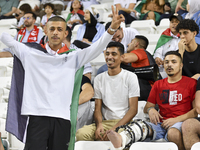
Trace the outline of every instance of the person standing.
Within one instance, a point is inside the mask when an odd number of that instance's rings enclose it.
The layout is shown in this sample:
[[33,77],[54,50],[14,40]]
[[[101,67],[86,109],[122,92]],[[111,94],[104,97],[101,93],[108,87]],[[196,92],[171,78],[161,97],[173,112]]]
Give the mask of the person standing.
[[[26,116],[28,116],[29,120],[27,128],[27,135],[25,145],[25,150],[44,150],[48,149],[55,150],[65,150],[73,148],[74,143],[73,130],[76,126],[76,117],[78,102],[78,98],[74,99],[73,92],[79,92],[80,87],[77,85],[80,85],[81,78],[75,80],[78,74],[82,76],[82,72],[79,70],[76,75],[76,71],[86,63],[98,56],[111,39],[114,33],[124,19],[122,15],[119,17],[117,10],[115,12],[113,6],[112,9],[114,16],[111,26],[98,41],[87,48],[83,50],[69,51],[66,45],[62,43],[64,38],[67,36],[66,23],[62,17],[56,16],[49,19],[47,23],[47,34],[49,41],[45,46],[41,47],[40,45],[31,43],[26,44],[26,45],[15,40],[8,34],[4,33],[0,36],[0,40],[9,47],[12,47],[11,50],[15,55],[15,60],[13,78],[9,100],[10,104],[9,103],[7,122],[6,127],[7,131],[11,132],[16,135],[19,139],[24,140],[24,130],[26,127]],[[18,129],[17,119],[22,119],[19,121],[24,121]],[[17,106],[13,108],[14,102],[15,105],[17,100]],[[70,134],[71,136],[72,143],[70,145]],[[70,113],[70,106],[72,106],[71,111],[75,111]],[[14,122],[15,127],[10,126]],[[70,118],[70,114],[75,116]],[[12,110],[10,108],[12,104]],[[18,112],[19,116],[16,116]],[[14,120],[13,117],[17,117]],[[76,93],[75,95],[80,95]]]

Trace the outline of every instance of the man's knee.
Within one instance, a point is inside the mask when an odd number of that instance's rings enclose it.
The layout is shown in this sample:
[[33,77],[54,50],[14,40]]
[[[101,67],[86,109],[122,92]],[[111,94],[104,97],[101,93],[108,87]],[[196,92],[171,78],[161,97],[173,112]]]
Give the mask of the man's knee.
[[179,141],[182,137],[182,136],[181,132],[177,129],[176,128],[172,128],[168,130],[167,135],[167,139],[171,142]]
[[189,129],[191,129],[192,126],[193,128],[194,123],[194,119],[187,119],[187,120],[183,122],[182,127],[182,131],[184,132]]
[[197,128],[198,129],[200,124],[198,120],[193,118],[189,119],[187,119],[187,120],[183,122],[182,126],[182,130],[183,134],[187,134],[188,132],[192,133],[193,132],[197,132]]
[[93,129],[92,131],[89,127],[88,129],[88,126],[83,126],[83,127],[77,130],[76,135],[76,140],[79,141],[89,141],[94,140],[94,134]]
[[151,19],[155,19],[155,15],[153,11],[151,11],[148,13],[148,17]]

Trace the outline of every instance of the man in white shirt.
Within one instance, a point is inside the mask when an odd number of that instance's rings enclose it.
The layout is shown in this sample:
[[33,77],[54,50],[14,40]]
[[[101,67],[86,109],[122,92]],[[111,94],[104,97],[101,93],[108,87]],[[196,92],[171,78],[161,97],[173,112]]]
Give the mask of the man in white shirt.
[[[128,44],[131,43],[132,39],[134,39],[136,35],[139,35],[139,33],[136,29],[132,28],[123,28],[119,27],[115,33],[112,39],[112,41],[114,41],[122,43],[124,46],[124,53],[127,53]],[[106,64],[102,66],[101,66],[97,72],[97,74],[101,73],[107,70],[107,68],[108,68]],[[106,30],[110,27],[111,22],[108,22],[105,27],[105,31]]]
[[[119,27],[117,31],[115,33],[112,39],[114,41],[122,43],[124,46],[124,53],[127,53],[128,44],[131,43],[132,39],[134,39],[136,35],[139,35],[139,33],[136,29],[132,28],[128,27],[130,28],[125,28]],[[105,30],[107,30],[109,27],[111,23],[112,22],[110,22],[106,24]]]
[[106,132],[108,130],[115,130],[119,126],[123,125],[129,122],[133,119],[137,113],[138,101],[138,97],[140,96],[140,92],[137,75],[133,73],[123,69],[120,66],[122,59],[124,56],[124,47],[121,43],[117,42],[110,42],[107,47],[104,53],[106,63],[108,67],[108,71],[100,74],[94,79],[94,86],[95,96],[94,94],[95,102],[95,108],[94,117],[95,123],[90,125],[86,125],[82,128],[77,131],[76,136],[77,141],[84,140],[88,141],[99,140],[106,141],[108,140]]
[[134,10],[134,8],[136,4],[136,0],[114,0],[114,4],[119,10],[119,14],[122,14],[125,18],[125,24],[129,24],[133,21],[136,20],[136,15],[134,14],[138,13]]
[[[12,85],[19,81],[21,77],[15,80],[18,72],[17,71],[13,73],[13,78],[9,100],[15,99],[19,102],[22,101],[21,109],[19,108],[20,115],[14,119],[9,118],[16,116],[16,112],[13,114],[14,107],[12,107],[8,113],[7,122],[7,131],[18,130],[23,127],[21,123],[18,127],[17,120],[20,117],[24,117],[29,116],[29,122],[27,128],[27,135],[26,139],[25,150],[44,150],[48,149],[55,150],[67,150],[69,145],[69,149],[73,149],[75,137],[73,137],[74,131],[69,129],[76,127],[72,120],[77,119],[76,116],[70,118],[70,115],[75,115],[70,112],[70,107],[72,107],[71,111],[77,110],[78,102],[78,98],[74,98],[73,92],[77,92],[75,87],[81,88],[76,85],[75,79],[78,72],[82,77],[82,71],[76,71],[86,63],[98,56],[111,39],[114,33],[124,19],[123,15],[119,16],[117,11],[114,11],[114,7],[112,7],[114,17],[111,26],[98,41],[87,48],[83,50],[78,50],[71,52],[70,51],[66,54],[58,55],[64,53],[69,50],[66,45],[62,43],[64,38],[67,36],[65,20],[61,17],[55,16],[49,19],[47,23],[47,34],[49,42],[42,48],[32,43],[28,46],[15,40],[8,34],[4,33],[0,36],[0,40],[6,45],[11,48],[12,51],[21,63],[22,71],[24,70],[24,77],[20,76],[24,79],[22,89],[22,95],[21,99],[16,99],[17,90],[19,85],[18,83],[13,87]],[[18,131],[13,131],[20,140],[23,140],[25,137],[16,133]],[[15,126],[11,126],[12,121]],[[71,139],[72,144],[69,143]]]

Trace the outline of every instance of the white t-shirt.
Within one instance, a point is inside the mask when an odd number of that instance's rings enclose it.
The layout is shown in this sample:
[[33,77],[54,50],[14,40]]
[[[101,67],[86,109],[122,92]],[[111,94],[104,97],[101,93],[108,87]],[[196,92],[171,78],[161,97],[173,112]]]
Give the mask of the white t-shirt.
[[139,35],[139,33],[136,29],[132,28],[128,27],[130,28],[123,28],[123,33],[124,35],[121,42],[124,46],[124,50],[126,54],[127,50],[127,48],[129,43],[131,43],[131,41],[136,37],[134,36]]
[[122,8],[128,8],[130,3],[132,3],[136,4],[136,0],[114,0],[114,5],[119,4],[121,4]]
[[129,109],[129,98],[134,97],[139,97],[140,95],[140,91],[137,76],[132,72],[122,69],[120,73],[114,76],[109,76],[107,71],[100,74],[95,77],[94,82],[94,89],[95,93],[94,98],[103,100],[102,101],[102,114],[105,120],[122,119]]
[[[43,26],[45,25],[48,20],[47,17],[47,15],[44,15],[42,18],[41,22]],[[56,15],[52,14],[49,18],[49,19],[54,16]]]
[[18,42],[11,37],[8,33],[4,33],[0,36],[0,40],[6,45],[11,48],[11,50],[21,61],[25,71],[24,84],[22,105],[21,112],[22,116],[23,115],[46,116],[66,119],[70,121],[70,108],[72,96],[74,85],[74,80],[76,71],[85,64],[97,57],[107,45],[113,36],[105,32],[100,39],[89,47],[82,50],[78,50],[71,52],[67,54],[59,55],[54,55],[47,53],[42,52],[34,48],[29,47],[22,43]]

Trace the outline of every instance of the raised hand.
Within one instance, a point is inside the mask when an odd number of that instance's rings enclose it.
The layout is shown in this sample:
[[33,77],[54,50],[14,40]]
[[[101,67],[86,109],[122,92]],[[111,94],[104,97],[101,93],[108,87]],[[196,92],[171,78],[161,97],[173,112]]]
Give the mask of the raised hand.
[[185,39],[181,39],[178,44],[179,49],[179,53],[180,53],[182,58],[183,58],[183,54],[185,50],[186,44],[186,40]]
[[123,15],[122,14],[118,15],[118,11],[117,7],[115,11],[114,6],[112,6],[112,13],[113,15],[112,22],[110,26],[112,29],[118,29],[121,23],[121,22],[125,21],[125,19]]

